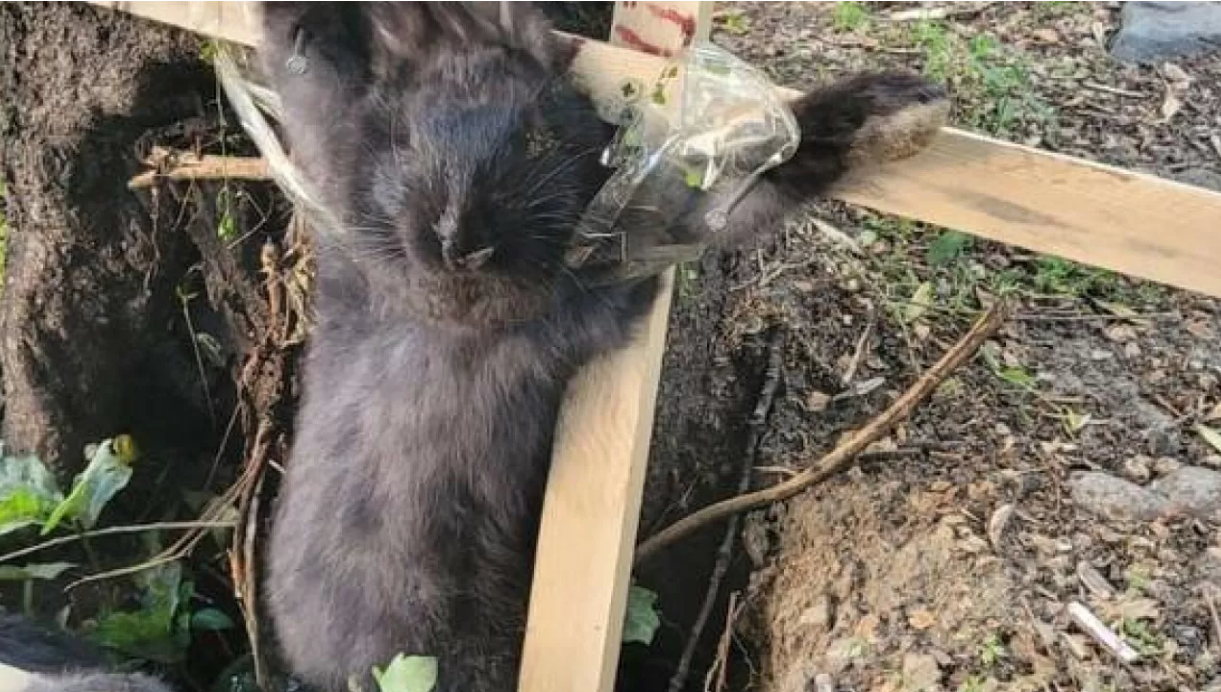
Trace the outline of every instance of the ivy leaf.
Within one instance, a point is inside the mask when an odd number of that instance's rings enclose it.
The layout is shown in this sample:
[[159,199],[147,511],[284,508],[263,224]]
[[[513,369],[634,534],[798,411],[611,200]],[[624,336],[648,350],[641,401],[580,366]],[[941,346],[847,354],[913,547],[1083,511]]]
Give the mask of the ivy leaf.
[[192,613],[190,623],[191,629],[198,631],[222,631],[235,628],[235,624],[231,618],[221,610],[213,608],[205,608]]
[[21,567],[10,565],[0,565],[0,581],[53,580],[69,569],[76,566],[74,563],[58,562],[60,563],[51,563],[29,564]]
[[181,563],[174,562],[145,570],[136,575],[136,582],[142,589],[140,610],[107,613],[99,617],[93,636],[103,646],[120,651],[128,655],[166,664],[173,664],[181,661],[190,642],[189,615],[185,613],[179,616],[180,605],[191,597],[194,585],[188,580],[183,580]]
[[41,524],[63,498],[53,475],[37,457],[32,455],[21,457],[6,457],[0,460],[0,536],[27,526]]
[[90,461],[86,468],[76,479],[71,493],[57,506],[43,526],[42,535],[48,534],[66,518],[77,521],[87,530],[93,527],[105,506],[114,496],[126,486],[132,475],[130,464],[135,458],[134,446],[129,436],[119,436],[111,440],[107,440],[93,447]]
[[622,639],[624,643],[637,642],[650,646],[660,625],[660,618],[655,606],[658,596],[655,592],[636,585],[631,585],[628,594],[627,611],[623,631]]
[[431,692],[436,685],[438,670],[436,658],[424,656],[406,656],[399,653],[385,669],[374,667],[373,675],[381,692]]

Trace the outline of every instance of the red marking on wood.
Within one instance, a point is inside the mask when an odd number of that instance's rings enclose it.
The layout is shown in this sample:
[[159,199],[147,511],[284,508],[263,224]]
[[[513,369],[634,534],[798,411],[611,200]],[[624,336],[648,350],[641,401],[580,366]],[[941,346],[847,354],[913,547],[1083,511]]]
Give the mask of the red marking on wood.
[[696,19],[690,15],[684,14],[672,8],[660,8],[650,3],[647,8],[655,17],[678,25],[683,37],[683,45],[686,46],[690,44],[694,36],[696,28]]
[[672,57],[671,51],[659,47],[644,40],[641,36],[631,29],[625,26],[616,26],[614,29],[616,36],[624,42],[630,48],[646,53],[663,57]]

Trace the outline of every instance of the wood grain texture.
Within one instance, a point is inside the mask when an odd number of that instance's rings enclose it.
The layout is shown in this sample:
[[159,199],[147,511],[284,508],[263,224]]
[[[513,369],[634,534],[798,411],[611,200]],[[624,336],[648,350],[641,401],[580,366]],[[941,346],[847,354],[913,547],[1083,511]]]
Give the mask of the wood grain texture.
[[[540,531],[519,686],[520,692],[611,692],[614,686],[655,411],[671,303],[674,271],[664,273],[662,288],[646,323],[629,347],[586,366],[569,387],[557,430]],[[711,25],[712,2],[617,2],[611,41],[623,42],[624,29],[666,51],[678,51],[695,37],[706,37]]]
[[[1053,255],[1180,288],[1221,297],[1221,231],[1221,193],[996,140],[947,127],[928,150],[918,156],[859,175],[831,193],[834,197],[868,208],[942,226],[1038,252]],[[257,43],[257,15],[239,2],[91,2],[250,45]],[[648,83],[666,65],[663,58],[595,41],[584,41],[573,72],[599,101],[613,103],[624,82]]]

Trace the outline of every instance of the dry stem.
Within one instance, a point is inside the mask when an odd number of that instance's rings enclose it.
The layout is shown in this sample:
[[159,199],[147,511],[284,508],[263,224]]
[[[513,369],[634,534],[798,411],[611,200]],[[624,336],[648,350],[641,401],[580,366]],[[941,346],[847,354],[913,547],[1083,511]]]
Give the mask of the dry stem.
[[252,180],[263,181],[272,179],[266,162],[263,158],[208,155],[199,155],[189,152],[175,152],[157,147],[145,162],[155,169],[134,176],[128,183],[129,190],[151,187],[161,180],[183,181],[188,180]]

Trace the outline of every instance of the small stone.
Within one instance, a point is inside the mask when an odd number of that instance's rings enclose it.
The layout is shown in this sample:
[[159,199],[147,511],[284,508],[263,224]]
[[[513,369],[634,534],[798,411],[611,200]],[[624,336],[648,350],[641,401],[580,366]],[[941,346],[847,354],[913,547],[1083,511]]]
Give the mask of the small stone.
[[1159,477],[1167,475],[1179,469],[1183,465],[1174,458],[1162,456],[1156,459],[1152,463],[1152,468],[1154,473]]
[[1194,466],[1184,466],[1155,481],[1149,488],[1164,497],[1172,508],[1199,517],[1209,517],[1221,512],[1221,473],[1212,470]]
[[831,627],[833,614],[831,600],[824,595],[818,598],[812,606],[803,611],[799,619],[799,624],[806,626],[821,632],[829,631]]
[[929,629],[936,624],[937,620],[936,616],[930,611],[926,609],[918,609],[908,613],[908,623],[913,629],[921,631]]
[[834,640],[829,644],[825,653],[824,658],[828,674],[837,675],[841,673],[851,665],[854,658],[859,655],[863,644],[857,639],[850,637]]
[[1137,359],[1141,354],[1141,348],[1135,343],[1127,343],[1124,347],[1123,351],[1126,358],[1130,359]]
[[1122,9],[1121,26],[1110,46],[1110,52],[1117,59],[1130,62],[1150,63],[1164,58],[1189,55],[1215,50],[1221,38],[1221,4],[1214,2],[1125,2]]
[[1112,341],[1118,343],[1126,343],[1134,341],[1137,337],[1135,330],[1132,326],[1124,324],[1113,324],[1105,329],[1106,336]]
[[930,655],[908,653],[904,657],[902,665],[902,676],[905,690],[912,692],[929,691],[940,687],[941,674],[940,668],[935,658]]
[[1152,461],[1148,456],[1139,455],[1128,459],[1123,462],[1122,472],[1125,477],[1133,482],[1142,484],[1148,481],[1151,476],[1150,466]]
[[1071,496],[1078,505],[1090,513],[1114,520],[1128,520],[1151,521],[1160,516],[1167,508],[1167,501],[1160,495],[1128,481],[1100,472],[1090,472],[1076,473],[1069,481]]
[[1148,449],[1151,456],[1162,457],[1180,452],[1181,442],[1177,429],[1173,426],[1162,426],[1149,430],[1148,435]]

